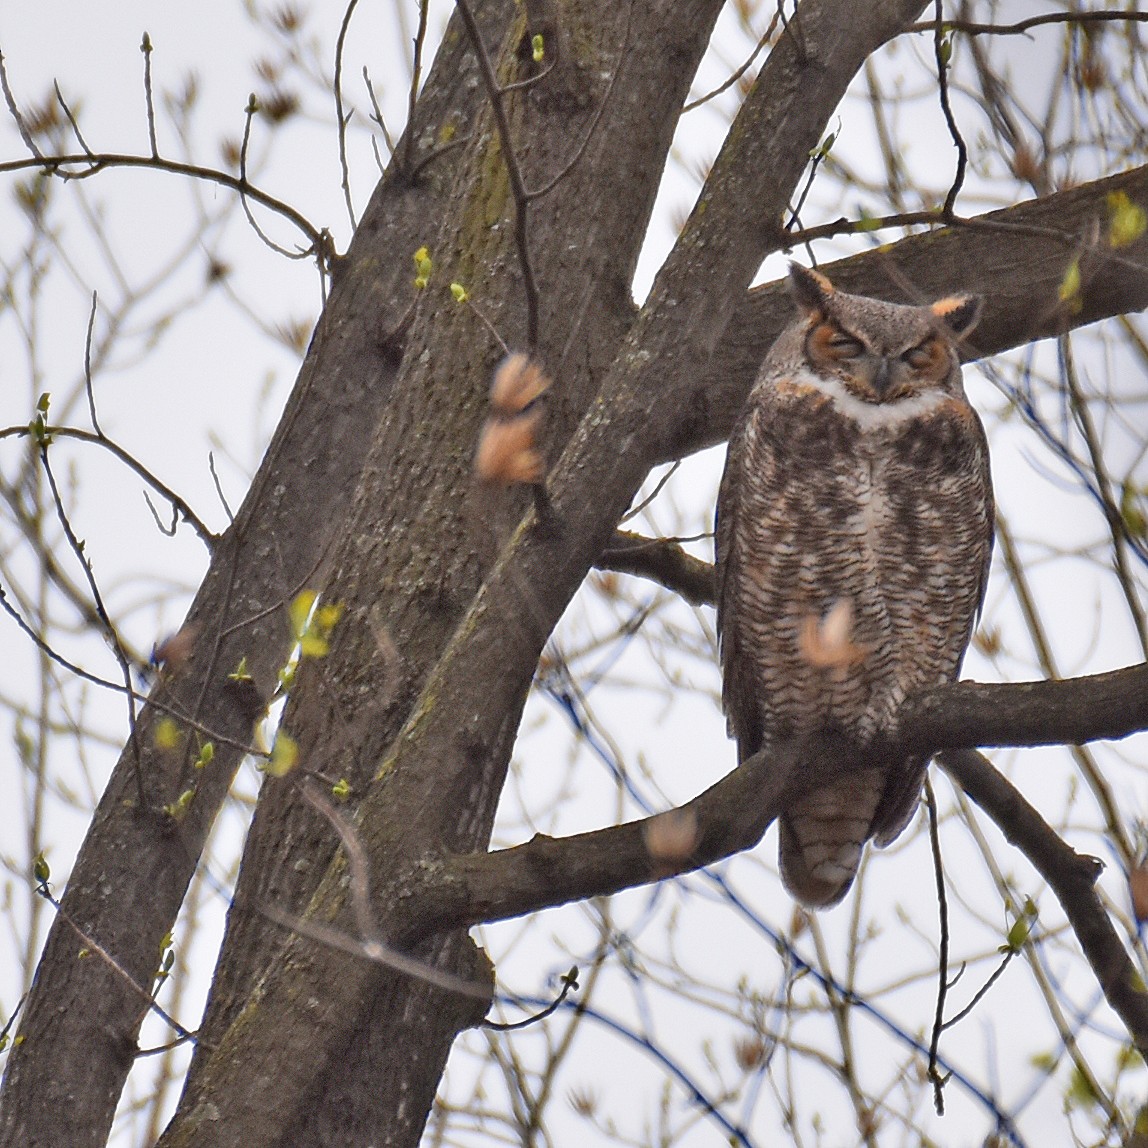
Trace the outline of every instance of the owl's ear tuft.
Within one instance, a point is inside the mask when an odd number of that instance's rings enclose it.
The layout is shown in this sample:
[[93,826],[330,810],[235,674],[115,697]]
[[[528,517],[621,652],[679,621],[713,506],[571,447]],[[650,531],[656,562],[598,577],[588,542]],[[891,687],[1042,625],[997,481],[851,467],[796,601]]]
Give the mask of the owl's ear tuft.
[[789,265],[790,289],[797,304],[807,314],[817,311],[824,312],[829,300],[837,291],[828,278],[818,271],[806,268],[792,261]]
[[934,316],[941,321],[956,340],[964,339],[975,328],[981,316],[984,301],[982,296],[956,296],[944,298],[932,304],[931,309]]

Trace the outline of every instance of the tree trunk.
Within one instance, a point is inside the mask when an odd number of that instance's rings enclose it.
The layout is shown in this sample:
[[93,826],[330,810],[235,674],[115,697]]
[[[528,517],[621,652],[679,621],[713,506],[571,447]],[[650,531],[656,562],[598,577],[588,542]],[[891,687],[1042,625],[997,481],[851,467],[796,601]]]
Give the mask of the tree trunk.
[[[563,24],[556,93],[546,78],[516,115],[514,150],[531,188],[565,174],[551,193],[531,206],[530,252],[542,303],[540,357],[557,380],[550,408],[550,448],[565,443],[603,375],[607,380],[549,481],[555,522],[523,521],[492,567],[458,539],[497,539],[511,522],[472,490],[471,462],[496,351],[471,312],[429,302],[415,316],[395,403],[372,451],[325,595],[345,608],[330,656],[300,675],[282,726],[299,741],[301,763],[328,778],[348,776],[355,791],[376,779],[357,810],[358,840],[369,859],[372,926],[393,949],[423,942],[417,908],[419,875],[434,870],[437,855],[485,848],[521,710],[540,648],[636,489],[678,412],[671,396],[706,359],[729,317],[728,301],[744,290],[777,233],[764,222],[780,215],[831,112],[866,55],[918,13],[921,4],[804,5],[800,35],[782,36],[741,113],[700,207],[635,327],[625,293],[677,114],[718,6],[674,5],[653,14],[577,5]],[[196,1067],[164,1144],[415,1142],[421,1124],[382,1106],[375,1081],[408,1081],[401,1094],[430,1103],[424,1075],[442,1068],[413,1060],[392,1026],[400,1017],[377,1014],[370,1001],[409,999],[411,981],[305,935],[319,920],[357,934],[345,859],[267,880],[277,858],[296,859],[305,823],[308,861],[332,855],[338,842],[332,827],[304,808],[289,782],[268,793],[252,833]],[[480,126],[448,217],[431,247],[449,279],[463,283],[503,331],[523,330],[504,171],[494,130]],[[422,1032],[428,1046],[445,1052],[466,1011],[435,1005]],[[271,899],[306,925],[271,937],[257,910]],[[512,32],[498,70],[503,81],[523,78],[514,61],[526,28]],[[602,78],[583,103],[565,72]],[[379,654],[380,630],[398,659]]]

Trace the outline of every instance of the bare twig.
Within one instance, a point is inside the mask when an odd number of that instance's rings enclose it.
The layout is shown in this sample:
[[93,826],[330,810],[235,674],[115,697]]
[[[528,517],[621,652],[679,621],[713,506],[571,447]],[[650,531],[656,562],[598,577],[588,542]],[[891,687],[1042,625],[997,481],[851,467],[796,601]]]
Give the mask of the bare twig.
[[577,966],[573,966],[562,978],[562,987],[557,997],[548,1006],[537,1013],[518,1022],[504,1023],[489,1021],[484,1021],[482,1027],[490,1030],[506,1032],[521,1029],[536,1023],[552,1015],[563,1003],[571,991],[576,991],[579,987],[578,980],[579,970]]
[[137,983],[134,979],[112,955],[72,919],[64,909],[59,901],[50,891],[46,881],[37,885],[36,892],[53,906],[59,916],[79,937],[88,951],[97,956],[125,981],[134,993],[146,1002],[147,1007],[178,1034],[181,1041],[197,1041],[196,1034],[187,1029],[165,1011],[156,1001],[152,993]]
[[163,158],[123,153],[94,153],[89,151],[73,154],[45,155],[37,152],[34,158],[0,162],[0,174],[23,170],[41,170],[65,180],[83,180],[110,168],[147,168],[225,186],[239,193],[243,199],[257,203],[288,220],[304,234],[311,245],[304,253],[285,252],[294,259],[314,255],[323,260],[330,256],[330,241],[325,232],[315,227],[296,209],[249,183],[245,175],[240,178],[223,171]]
[[[0,586],[0,608],[10,616],[24,634],[51,660],[69,672],[95,685],[120,693],[126,692],[124,685],[101,677],[70,661],[53,648],[20,613],[9,600],[2,586]],[[136,694],[137,700],[147,701],[143,696]]]
[[1066,335],[1058,339],[1058,354],[1072,410],[1085,442],[1095,478],[1095,486],[1111,536],[1113,566],[1138,636],[1142,652],[1148,657],[1148,623],[1127,559],[1128,530],[1122,513],[1113,496],[1111,480],[1098,433],[1087,402],[1082,392],[1072,352],[1070,337]]
[[[1015,593],[1043,673],[1050,679],[1059,679],[1059,671],[1029,584],[1028,578],[1016,548],[1011,529],[998,509],[995,532],[1009,576],[1009,583]],[[1104,819],[1106,830],[1114,843],[1125,866],[1132,867],[1135,853],[1111,787],[1091,755],[1078,739],[1068,738],[1064,740],[1096,800]]]
[[941,1027],[945,1032],[970,1014],[1002,975],[1016,953],[1015,949],[1007,948],[1000,963],[997,967],[973,996],[967,1005],[953,1016],[945,1021]]
[[972,750],[944,751],[938,760],[972,799],[995,821],[1009,842],[1019,848],[1053,889],[1110,1005],[1122,1019],[1138,1049],[1148,1053],[1148,1000],[1143,991],[1143,981],[1120,940],[1096,892],[1095,883],[1103,864],[1098,859],[1076,853],[1020,794],[982,755]]
[[96,435],[102,439],[105,438],[98,421],[92,380],[91,357],[92,342],[97,306],[97,293],[93,290],[92,301],[85,341],[84,370],[85,389],[88,401],[91,422]]
[[944,1006],[949,985],[948,972],[949,928],[947,895],[940,846],[937,805],[931,782],[926,775],[924,790],[925,801],[928,814],[929,833],[938,901],[939,923],[938,972],[937,1000],[929,1054],[928,1077],[933,1086],[935,1108],[938,1116],[944,1116],[944,1099],[943,1090],[946,1081],[938,1069],[938,1049],[940,1037],[944,1027]]
[[140,49],[144,56],[145,65],[144,70],[144,89],[150,151],[153,160],[159,158],[157,142],[154,102],[151,68],[151,56],[153,47],[149,34],[144,31]]
[[1125,10],[1110,10],[1091,12],[1076,9],[1062,12],[1043,14],[1010,24],[980,23],[956,19],[940,19],[916,23],[906,29],[907,33],[937,32],[938,27],[971,35],[1018,35],[1026,33],[1034,27],[1055,24],[1081,25],[1089,23],[1112,22],[1148,22],[1148,13]]
[[[408,97],[408,113],[402,170],[410,177],[414,177],[413,152],[416,134],[414,130],[416,104],[421,77],[422,55],[427,28],[429,4],[429,0],[419,0],[419,21],[414,41],[411,79]],[[468,23],[468,32],[476,42],[476,48],[480,55],[483,51],[480,37],[477,30],[471,31],[471,27]]]
[[336,42],[333,84],[336,111],[339,158],[342,177],[342,188],[352,231],[358,226],[351,195],[349,170],[346,145],[346,126],[351,114],[344,115],[341,85],[344,45],[350,22],[359,0],[350,0],[345,10]]
[[736,69],[726,80],[706,94],[685,104],[682,109],[683,115],[705,104],[723,93],[739,81],[754,63],[771,39],[776,28],[781,14],[779,10],[774,13],[766,30],[759,39],[753,51],[741,66]]
[[220,479],[215,466],[214,453],[209,451],[208,455],[209,469],[215,488],[217,495],[224,510],[227,515],[230,522],[234,522],[235,516],[227,500],[222,487]]
[[[532,201],[543,197],[557,187],[582,158],[609,102],[617,77],[625,59],[630,37],[634,0],[629,0],[622,44],[619,50],[617,62],[612,70],[607,87],[581,140],[573,155],[554,177],[541,187],[527,192],[527,198]],[[541,80],[554,65],[552,64],[546,69],[528,82],[532,83]],[[512,90],[512,86],[508,86],[504,91]]]
[[946,218],[952,215],[957,197],[963,184],[967,162],[967,148],[959,130],[951,107],[948,80],[948,60],[945,51],[951,51],[951,42],[946,44],[943,21],[942,0],[935,0],[934,52],[938,73],[938,93],[946,124],[957,151],[957,164],[953,182],[946,196],[943,211]]
[[65,508],[49,459],[47,439],[40,444],[40,457],[53,499],[58,519],[70,546],[80,564],[91,591],[95,608],[105,632],[105,637],[120,668],[123,679],[128,710],[129,728],[128,739],[135,757],[135,775],[141,810],[145,805],[145,797],[142,764],[136,734],[137,717],[136,696],[132,686],[132,663],[106,608],[90,561],[85,552],[85,543],[76,536]]
[[[364,64],[362,71],[363,77],[373,111],[371,118],[379,127],[390,155],[393,156],[395,152],[395,146],[387,127],[367,68]],[[376,157],[381,173],[386,170],[376,152]]]
[[11,617],[18,627],[46,657],[75,676],[109,691],[128,695],[136,703],[147,703],[159,712],[174,719],[219,745],[227,745],[252,758],[268,758],[268,753],[252,745],[212,729],[198,721],[181,709],[163,702],[154,696],[141,694],[129,685],[103,678],[87,670],[63,656],[32,627],[9,600],[2,586],[0,586],[0,608]]
[[34,140],[23,116],[18,107],[10,86],[4,61],[4,55],[0,51],[0,84],[7,107],[17,127],[22,139],[36,161],[44,159],[43,155]]
[[[183,498],[155,475],[128,450],[101,432],[95,433],[78,428],[47,425],[42,432],[50,438],[65,438],[97,445],[111,453],[136,474],[163,498],[195,531],[210,550],[218,539]],[[0,429],[0,440],[12,436],[25,437],[31,435],[32,431],[25,425]]]
[[91,155],[91,150],[81,132],[76,117],[63,96],[58,81],[54,81],[54,88],[57,99],[67,119],[79,144],[86,154]]
[[528,351],[532,353],[537,349],[539,338],[539,295],[529,251],[528,226],[529,199],[515,151],[500,87],[471,7],[467,0],[454,0],[465,25],[477,58],[494,117],[499,137],[501,154],[506,167],[515,209],[515,237],[526,300],[527,320],[526,343]]
[[[245,121],[240,153],[240,177],[238,188],[242,207],[249,224],[261,240],[276,253],[292,259],[306,258],[313,253],[311,249],[304,251],[291,251],[274,242],[261,228],[255,219],[247,200],[247,191],[248,183],[246,169],[252,122],[259,106],[255,93],[251,93],[245,109]],[[324,266],[320,255],[320,267]]]
[[152,516],[158,530],[167,537],[173,538],[177,532],[179,516],[177,509],[173,506],[170,526],[165,526],[148,492],[144,490],[143,494],[144,500]]

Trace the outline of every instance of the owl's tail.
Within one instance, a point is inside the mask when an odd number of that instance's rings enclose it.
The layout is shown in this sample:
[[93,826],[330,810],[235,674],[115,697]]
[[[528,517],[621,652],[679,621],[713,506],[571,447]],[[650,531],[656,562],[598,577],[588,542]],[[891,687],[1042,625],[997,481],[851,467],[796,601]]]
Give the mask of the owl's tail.
[[825,788],[805,796],[779,819],[780,835],[779,860],[783,883],[792,896],[809,909],[829,908],[843,899],[853,883],[866,841],[873,836],[881,848],[891,843],[908,824],[916,810],[927,759],[911,758],[892,769],[854,769]]

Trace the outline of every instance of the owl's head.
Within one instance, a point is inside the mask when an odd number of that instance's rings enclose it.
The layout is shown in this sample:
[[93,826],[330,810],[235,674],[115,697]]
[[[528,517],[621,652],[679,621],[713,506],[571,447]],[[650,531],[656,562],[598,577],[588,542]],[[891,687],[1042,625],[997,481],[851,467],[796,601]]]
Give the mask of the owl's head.
[[900,305],[839,292],[823,274],[791,263],[790,280],[793,296],[805,316],[804,355],[813,373],[836,377],[860,400],[872,403],[892,403],[936,388],[959,392],[961,384],[956,344],[974,329],[981,313],[982,299],[976,295],[947,297],[927,306]]

